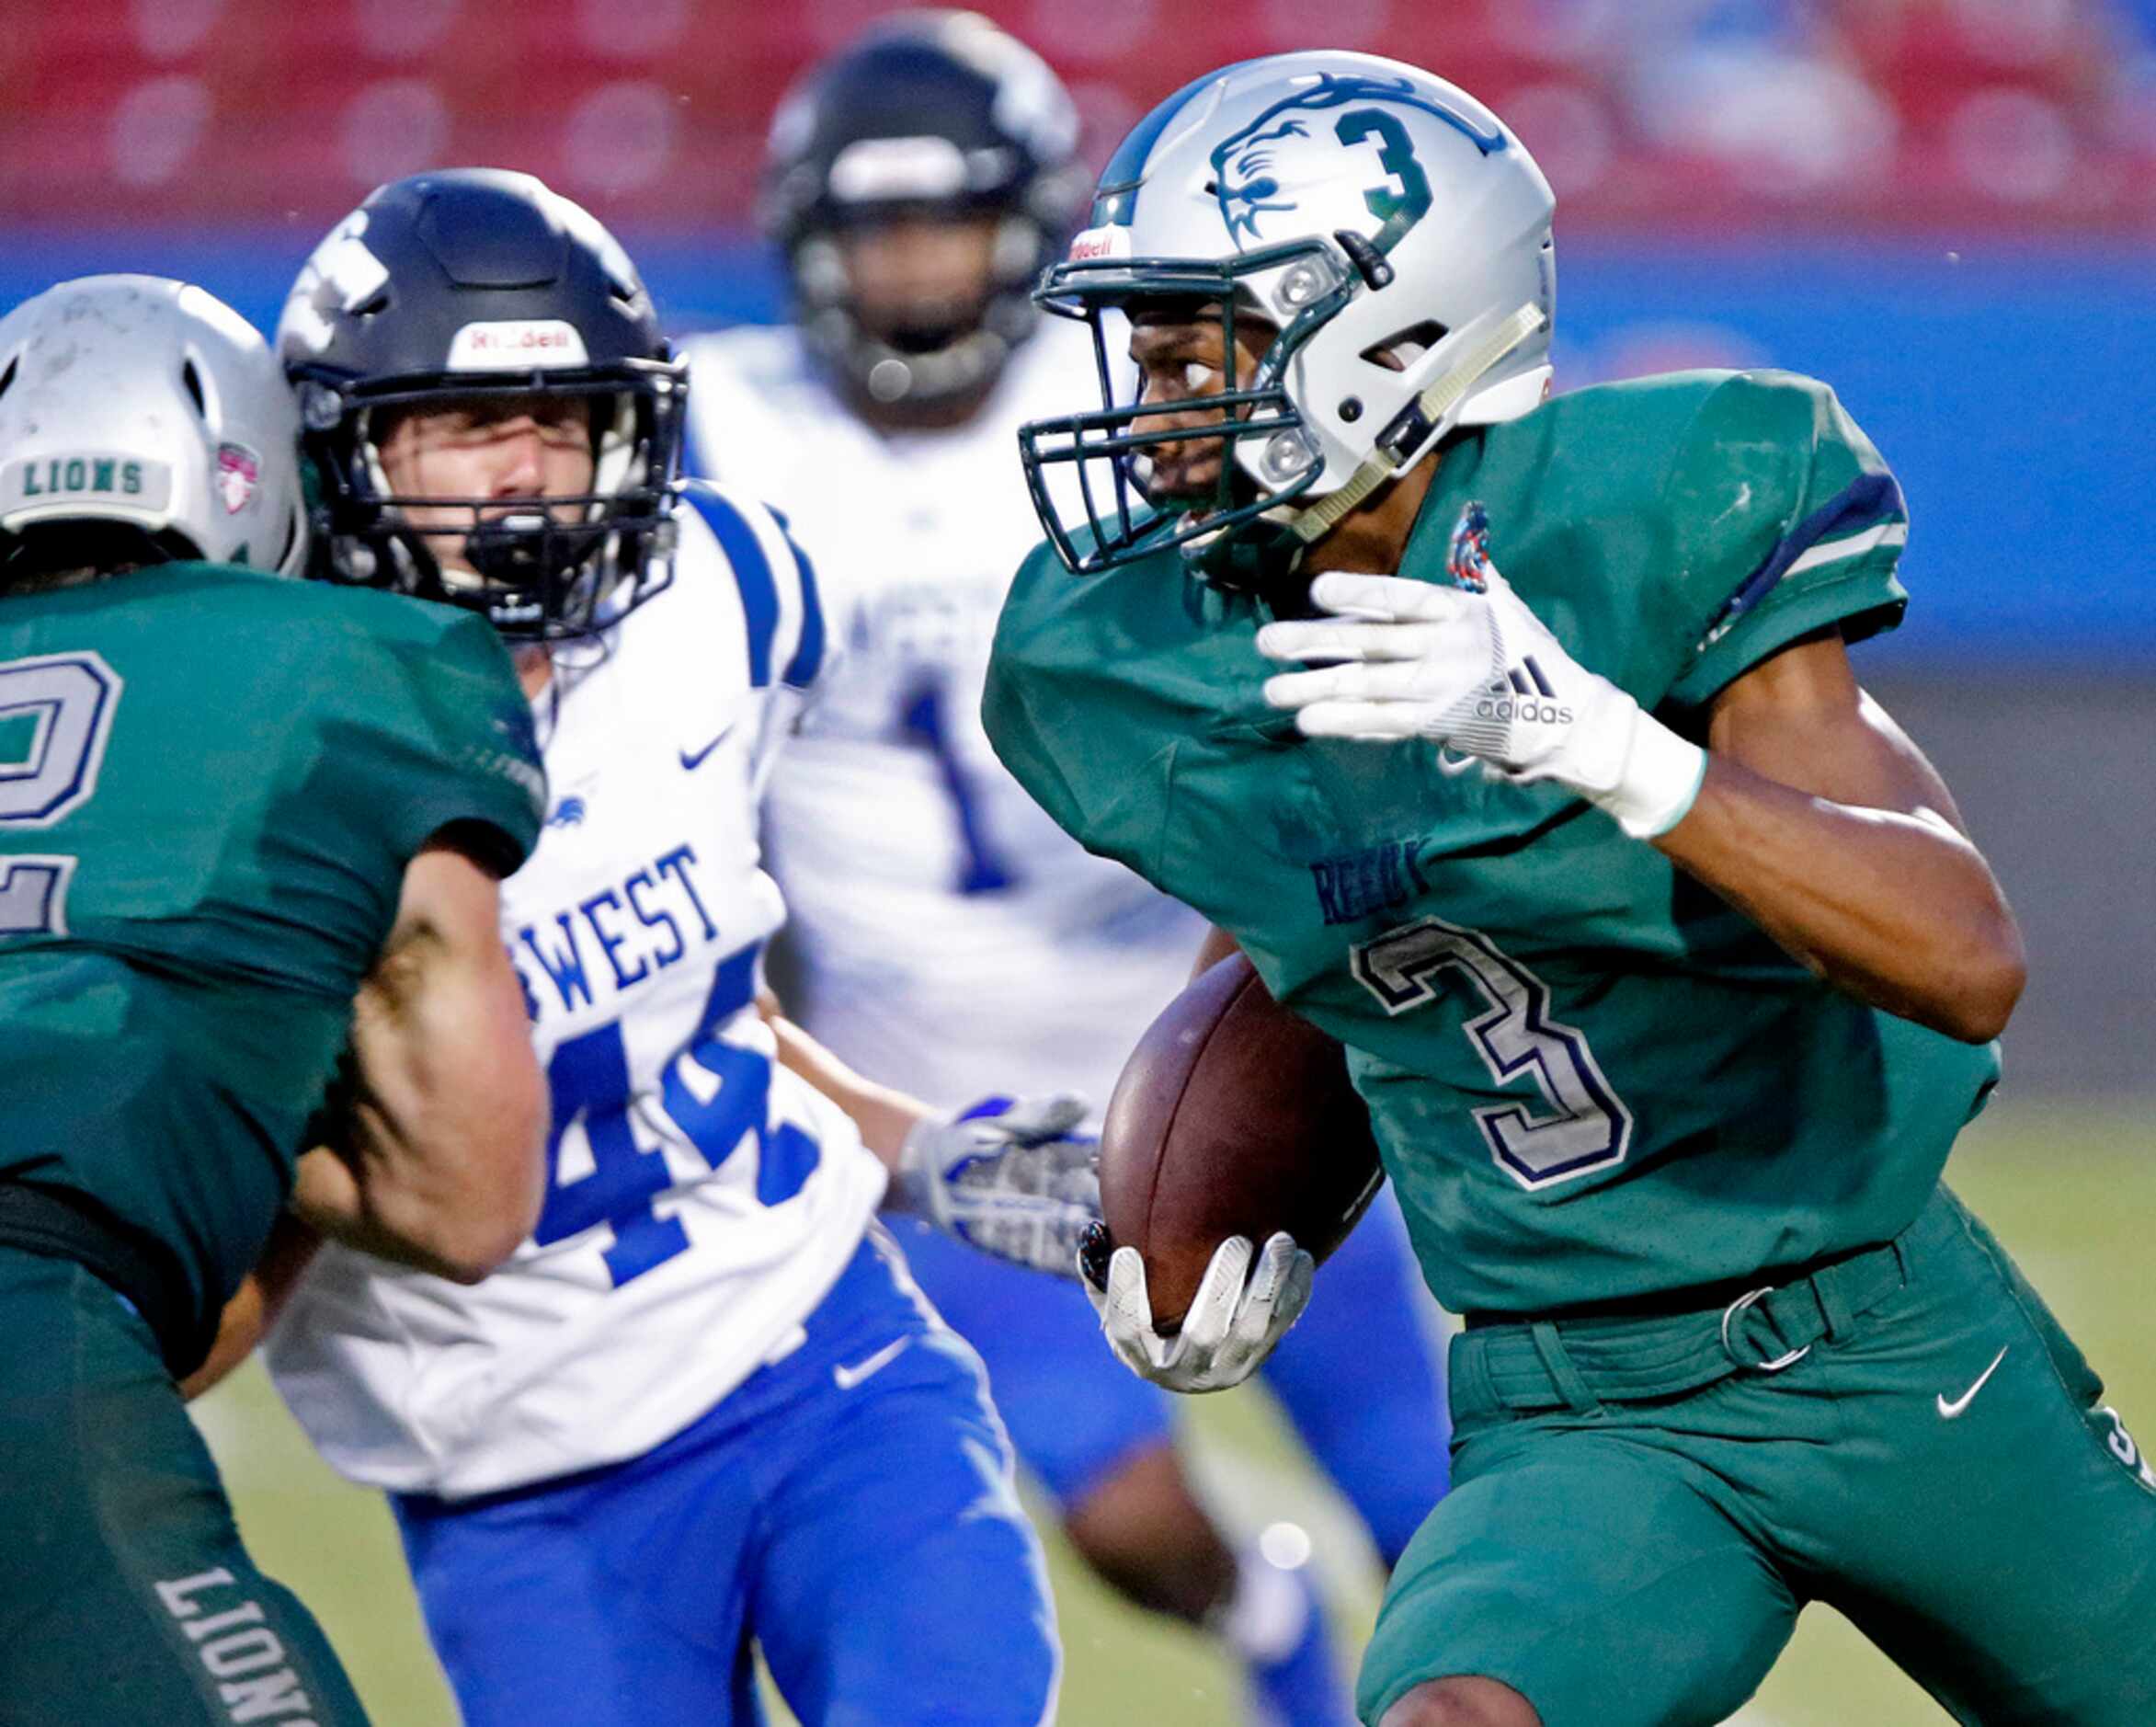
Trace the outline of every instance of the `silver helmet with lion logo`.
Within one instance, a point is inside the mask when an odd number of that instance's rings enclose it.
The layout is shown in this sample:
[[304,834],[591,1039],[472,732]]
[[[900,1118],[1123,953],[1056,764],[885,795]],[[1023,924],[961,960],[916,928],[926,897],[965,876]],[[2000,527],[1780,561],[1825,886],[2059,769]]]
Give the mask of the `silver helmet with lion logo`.
[[[1021,447],[1043,524],[1068,566],[1088,573],[1176,544],[1203,572],[1226,580],[1259,544],[1275,565],[1431,452],[1453,427],[1517,417],[1546,396],[1555,289],[1551,189],[1522,142],[1484,105],[1447,82],[1403,63],[1356,53],[1306,51],[1245,62],[1195,81],[1158,107],[1126,138],[1102,173],[1089,224],[1035,295],[1045,309],[1091,324],[1106,397],[1100,410],[1028,425]],[[1254,378],[1217,395],[1139,402],[1122,358],[1124,325],[1133,308],[1176,307],[1221,321],[1229,357],[1240,326],[1267,338]],[[1203,412],[1217,421],[1232,452],[1209,499],[1148,498],[1146,449],[1194,434],[1145,420]],[[1083,486],[1050,485],[1051,471],[1075,465]],[[1065,498],[1083,497],[1078,520]]]

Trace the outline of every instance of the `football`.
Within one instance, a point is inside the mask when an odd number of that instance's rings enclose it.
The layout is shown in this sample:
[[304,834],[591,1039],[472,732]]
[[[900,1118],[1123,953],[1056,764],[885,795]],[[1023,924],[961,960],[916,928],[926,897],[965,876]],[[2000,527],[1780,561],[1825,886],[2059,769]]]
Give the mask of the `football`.
[[1345,1238],[1384,1178],[1364,1104],[1352,1087],[1342,1046],[1272,1000],[1246,956],[1234,953],[1194,979],[1150,1025],[1121,1072],[1102,1124],[1099,1169],[1102,1214],[1112,1247],[1134,1246],[1143,1254],[1156,1327],[1167,1335],[1181,1321],[1216,1246],[1228,1236],[1243,1235],[1257,1244],[1284,1229],[1320,1262]]

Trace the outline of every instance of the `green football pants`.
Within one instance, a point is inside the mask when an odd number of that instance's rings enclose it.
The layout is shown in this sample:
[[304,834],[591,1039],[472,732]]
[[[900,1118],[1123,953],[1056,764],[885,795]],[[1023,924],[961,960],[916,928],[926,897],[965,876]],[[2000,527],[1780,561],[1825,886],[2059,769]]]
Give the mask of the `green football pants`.
[[318,1626],[299,1601],[256,1569],[242,1545],[216,1470],[164,1367],[151,1331],[109,1287],[73,1264],[0,1246],[0,1723],[6,1727],[144,1727],[260,1721],[281,1727],[357,1727],[366,1716]]
[[[1686,1393],[1641,1401],[1611,1401],[1557,1359],[1571,1406],[1523,1412],[1474,1393],[1477,1332],[1454,1339],[1453,1488],[1412,1541],[1396,1571],[1360,1676],[1359,1711],[1369,1724],[1419,1682],[1479,1674],[1508,1685],[1533,1703],[1546,1727],[1688,1727],[1722,1721],[1753,1694],[1809,1600],[1832,1604],[1963,1723],[2107,1727],[2156,1722],[2156,1478],[2101,1393],[2101,1382],[1991,1235],[1942,1188],[1895,1247],[1890,1286],[1777,1372],[1752,1366]],[[1740,1314],[1734,1350],[1757,1364],[1783,1354],[1747,1328]]]

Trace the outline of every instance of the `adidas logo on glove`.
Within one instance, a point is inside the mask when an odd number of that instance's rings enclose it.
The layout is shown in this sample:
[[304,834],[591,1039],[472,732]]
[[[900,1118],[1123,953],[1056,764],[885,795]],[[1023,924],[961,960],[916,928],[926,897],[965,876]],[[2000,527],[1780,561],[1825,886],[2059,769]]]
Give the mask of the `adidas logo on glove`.
[[[1570,725],[1576,716],[1573,709],[1546,699],[1555,695],[1554,690],[1531,655],[1523,658],[1520,668],[1507,672],[1507,681],[1494,681],[1475,710],[1477,718],[1502,722],[1517,721],[1552,725]],[[1516,701],[1504,700],[1509,692],[1525,699]]]

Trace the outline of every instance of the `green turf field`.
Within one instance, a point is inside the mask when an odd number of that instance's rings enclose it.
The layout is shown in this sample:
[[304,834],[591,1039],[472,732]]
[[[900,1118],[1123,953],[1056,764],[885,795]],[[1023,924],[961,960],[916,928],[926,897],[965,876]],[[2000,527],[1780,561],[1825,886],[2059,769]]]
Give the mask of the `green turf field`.
[[[2107,1378],[2111,1400],[2147,1439],[2156,1440],[2156,1366],[2147,1323],[2156,1280],[2147,1239],[2156,1216],[2156,1106],[2101,1113],[2002,1104],[1966,1136],[1949,1175],[1965,1197],[1991,1221]],[[245,1534],[265,1568],[294,1587],[320,1614],[382,1727],[446,1727],[457,1718],[421,1635],[388,1517],[374,1496],[343,1486],[314,1458],[253,1366],[199,1406],[200,1416],[229,1479]],[[1051,1542],[1067,1664],[1061,1720],[1069,1727],[1221,1727],[1242,1719],[1235,1677],[1202,1640],[1120,1607]],[[1237,1395],[1192,1401],[1190,1424],[1198,1477],[1226,1524],[1244,1534],[1289,1519],[1307,1529],[1344,1638],[1357,1643],[1367,1631],[1380,1585],[1372,1557],[1338,1503],[1317,1482],[1259,1398]],[[1745,1727],[1891,1727],[1947,1720],[1831,1612],[1814,1607],[1753,1707],[1739,1719]]]

